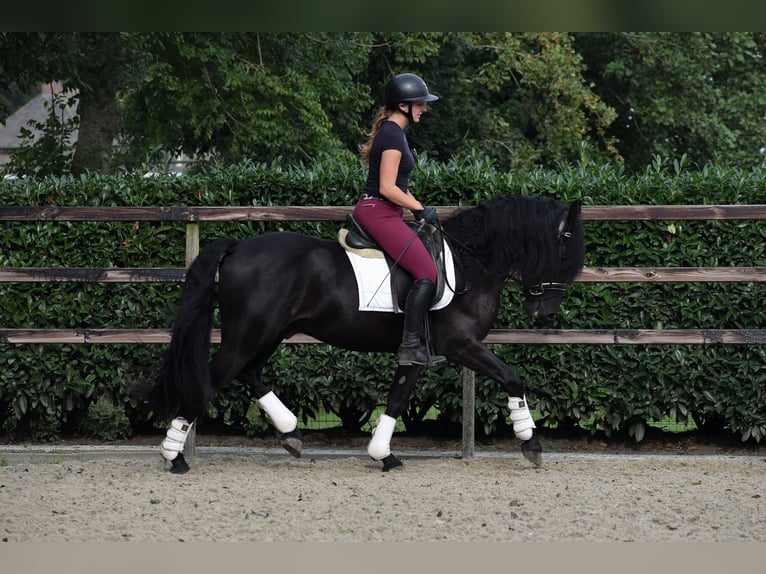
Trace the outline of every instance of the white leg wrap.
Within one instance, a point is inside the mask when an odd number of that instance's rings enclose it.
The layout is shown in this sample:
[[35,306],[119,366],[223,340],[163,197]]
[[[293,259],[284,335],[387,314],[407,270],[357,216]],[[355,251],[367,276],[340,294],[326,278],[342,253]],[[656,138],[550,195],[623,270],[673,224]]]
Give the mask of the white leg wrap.
[[257,400],[257,404],[266,414],[276,429],[282,433],[289,433],[296,429],[297,425],[297,418],[279,399],[271,390],[269,393]]
[[371,440],[368,446],[368,452],[369,456],[376,460],[382,460],[391,454],[390,447],[390,443],[396,423],[396,419],[383,413],[379,418]]
[[533,434],[533,430],[536,426],[530,412],[527,404],[526,397],[522,398],[514,397],[509,397],[508,404],[510,411],[510,416],[513,423],[513,427],[516,437],[522,440],[528,440],[532,438]]
[[177,457],[179,453],[183,452],[185,442],[193,424],[182,417],[177,417],[171,422],[171,426],[167,432],[166,436],[160,446],[160,450],[163,457],[168,461],[172,461]]

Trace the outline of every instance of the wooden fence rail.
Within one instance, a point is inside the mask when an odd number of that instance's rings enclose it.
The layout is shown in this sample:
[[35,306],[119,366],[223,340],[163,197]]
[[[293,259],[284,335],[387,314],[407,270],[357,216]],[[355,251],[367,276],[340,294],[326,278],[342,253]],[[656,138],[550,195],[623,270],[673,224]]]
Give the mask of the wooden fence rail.
[[[342,221],[354,206],[223,206],[133,207],[58,207],[0,206],[0,221],[166,221],[189,222],[282,221]],[[766,220],[766,204],[745,205],[672,205],[582,206],[582,216],[584,220],[601,221],[694,220]],[[439,217],[445,218],[461,208],[454,206],[436,207]]]
[[[150,268],[52,268],[0,267],[0,282],[78,282],[93,283],[183,282],[185,270],[199,251],[199,224],[206,222],[282,221],[343,221],[354,207],[296,206],[211,207],[26,207],[0,206],[0,222],[106,222],[137,221],[186,223],[186,267]],[[599,329],[584,330],[493,329],[484,341],[491,344],[597,344],[601,345],[728,344],[766,344],[766,329],[671,329],[649,330]],[[583,206],[582,215],[584,221],[721,220],[766,220],[766,205],[741,205]],[[584,268],[576,281],[585,282],[766,282],[766,267],[661,268],[655,267]],[[58,343],[107,344],[126,343],[149,344],[167,344],[170,338],[169,329],[0,329],[0,343],[13,344]],[[463,369],[463,457],[473,457],[475,380],[473,372]],[[284,342],[294,344],[319,343],[314,338],[297,334]],[[437,212],[442,219],[448,218],[459,207],[438,207]],[[220,330],[212,330],[212,342],[220,342]]]
[[[186,266],[199,251],[199,224],[206,222],[268,221],[343,221],[353,206],[263,206],[223,207],[187,206],[165,207],[29,207],[0,206],[0,222],[52,222],[59,221],[82,222],[156,221],[186,223]],[[540,344],[563,343],[588,344],[764,344],[765,330],[730,330],[726,331],[677,329],[621,331],[617,330],[548,330],[496,329],[489,333],[486,342],[501,344]],[[583,269],[576,281],[584,282],[766,282],[766,267],[596,267]],[[741,205],[583,206],[581,215],[585,221],[712,220],[766,220],[766,205]],[[184,280],[186,267],[140,268],[105,268],[0,267],[0,282],[83,282],[112,283],[179,282]],[[159,329],[87,329],[0,329],[0,343],[161,343],[167,341],[167,331]],[[460,207],[437,207],[440,218],[447,218]],[[316,342],[294,337],[288,343]]]

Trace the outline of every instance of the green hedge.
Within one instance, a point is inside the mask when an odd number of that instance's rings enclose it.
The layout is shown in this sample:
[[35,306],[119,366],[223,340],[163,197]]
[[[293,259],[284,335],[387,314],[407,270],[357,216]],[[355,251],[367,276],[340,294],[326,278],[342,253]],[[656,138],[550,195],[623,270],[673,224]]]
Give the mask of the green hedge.
[[[611,435],[622,434],[641,440],[648,422],[669,418],[759,442],[766,434],[766,382],[762,345],[619,346],[599,345],[496,345],[495,352],[517,368],[528,384],[528,396],[542,425],[564,429],[586,428]],[[150,378],[164,351],[164,345],[4,345],[0,346],[0,426],[11,436],[44,439],[70,432],[112,438],[159,428],[145,407],[127,394],[129,385]],[[419,197],[430,205],[472,205],[498,194],[522,193],[582,200],[585,205],[763,203],[766,196],[766,171],[707,165],[691,171],[683,162],[657,158],[643,173],[628,177],[618,166],[580,164],[523,173],[499,173],[489,160],[477,155],[440,164],[420,155],[411,185]],[[249,164],[212,168],[182,177],[134,174],[3,181],[0,185],[0,204],[45,206],[200,205],[352,205],[366,176],[362,165],[327,163],[304,166]],[[763,283],[627,284],[575,284],[564,302],[558,328],[763,328],[765,320]],[[139,267],[184,265],[184,223],[87,223],[4,223],[0,231],[0,260],[4,266],[100,266]],[[587,266],[766,266],[764,222],[709,222],[705,221],[591,222],[587,222]],[[6,328],[168,327],[181,290],[178,284],[0,283],[0,325]],[[336,413],[348,430],[359,430],[385,398],[394,368],[394,357],[341,351],[322,345],[282,346],[265,372],[280,395],[306,422],[321,410]],[[434,406],[442,423],[457,426],[462,414],[460,369],[450,366],[423,374],[404,419],[407,429],[416,431]],[[217,395],[210,416],[234,432],[271,433],[239,383],[233,382]],[[200,234],[203,243],[221,235],[244,237],[270,230],[289,229],[334,238],[339,224],[333,222],[205,223]],[[488,435],[507,432],[507,398],[494,382],[477,378],[477,427]],[[518,290],[510,286],[496,328],[529,328]]]

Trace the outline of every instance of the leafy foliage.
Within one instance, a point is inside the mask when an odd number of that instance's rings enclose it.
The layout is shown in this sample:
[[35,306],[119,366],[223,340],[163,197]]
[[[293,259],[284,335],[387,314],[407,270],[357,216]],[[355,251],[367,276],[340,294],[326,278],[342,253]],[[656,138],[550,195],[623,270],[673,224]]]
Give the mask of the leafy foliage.
[[766,33],[569,33],[425,32],[359,33],[343,32],[177,33],[58,33],[0,33],[0,94],[26,90],[39,83],[62,80],[66,89],[78,90],[79,139],[73,161],[56,163],[36,148],[39,164],[58,167],[58,173],[115,172],[121,169],[160,168],[179,155],[197,162],[281,161],[284,165],[334,158],[353,158],[382,99],[385,84],[396,72],[418,72],[441,99],[430,107],[423,121],[409,133],[414,149],[442,163],[479,151],[502,169],[551,168],[583,159],[583,150],[598,164],[606,160],[624,163],[628,172],[638,172],[656,156],[679,157],[686,154],[694,164],[720,163],[751,167],[763,163],[765,63]]
[[692,161],[702,164],[712,160],[744,166],[756,165],[761,162],[766,129],[763,119],[766,102],[763,95],[766,84],[764,53],[766,37],[763,33],[715,33],[711,32],[665,33],[597,33],[575,34],[575,45],[589,67],[583,77],[593,86],[593,90],[617,115],[605,134],[619,141],[620,151],[630,169],[639,169],[650,161],[653,156],[676,157],[687,154]]
[[308,160],[322,153],[342,153],[341,137],[356,125],[369,97],[368,89],[354,81],[354,72],[364,66],[366,52],[359,50],[357,34],[308,34],[265,33],[253,34],[171,34],[134,36],[143,53],[157,55],[149,60],[141,82],[123,91],[123,124],[130,155],[140,158],[142,150],[157,149],[199,157],[214,153],[219,160],[227,163],[250,159],[263,162],[278,157],[294,161]]

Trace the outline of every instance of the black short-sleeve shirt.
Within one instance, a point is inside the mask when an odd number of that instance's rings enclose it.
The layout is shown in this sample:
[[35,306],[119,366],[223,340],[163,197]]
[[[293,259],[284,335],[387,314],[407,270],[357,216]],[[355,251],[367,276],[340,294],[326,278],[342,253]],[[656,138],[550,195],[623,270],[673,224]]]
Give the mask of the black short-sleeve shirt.
[[380,168],[382,153],[386,150],[392,149],[399,150],[402,154],[397,173],[396,185],[406,193],[408,189],[408,177],[414,166],[414,158],[406,138],[404,130],[392,121],[386,121],[382,125],[372,144],[368,175],[363,193],[375,197],[381,197],[379,189],[380,183]]

